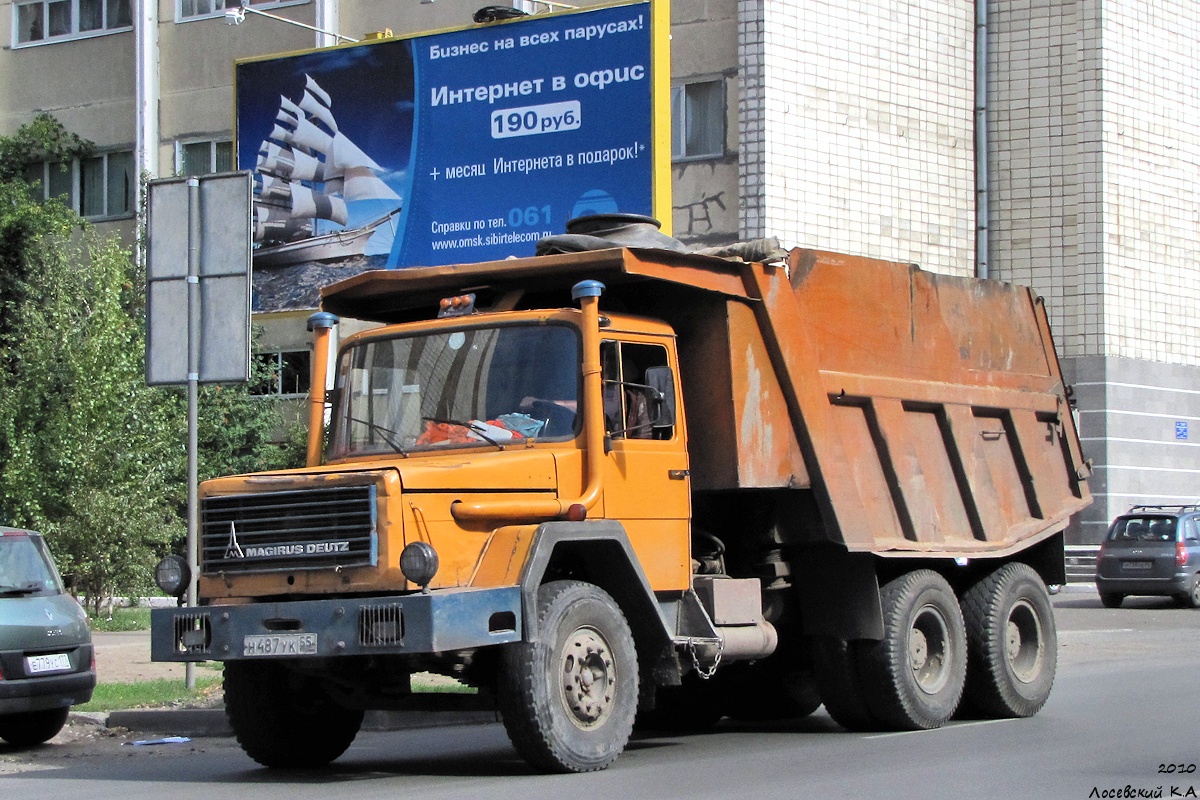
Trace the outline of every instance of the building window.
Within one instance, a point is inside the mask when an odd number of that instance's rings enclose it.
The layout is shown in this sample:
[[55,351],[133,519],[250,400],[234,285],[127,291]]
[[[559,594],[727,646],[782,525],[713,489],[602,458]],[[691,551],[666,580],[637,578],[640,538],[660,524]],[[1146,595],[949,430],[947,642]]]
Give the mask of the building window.
[[135,209],[137,180],[132,151],[119,151],[99,154],[67,163],[58,162],[37,164],[26,170],[26,177],[43,199],[57,198],[85,218],[98,220],[133,216]]
[[18,0],[13,5],[14,13],[14,46],[21,46],[83,38],[132,28],[131,0]]
[[226,8],[234,8],[244,5],[251,5],[262,8],[304,4],[309,0],[250,0],[245,3],[241,0],[176,0],[176,21],[186,21],[209,18],[223,14]]
[[725,121],[724,81],[718,80],[686,84],[672,87],[672,159],[714,158],[724,155]]
[[192,176],[233,171],[233,149],[231,140],[204,140],[201,141],[178,142],[176,149],[176,173],[181,176]]
[[252,394],[287,397],[306,396],[310,387],[311,353],[308,349],[297,351],[257,352],[254,357],[258,365],[264,368],[260,374],[265,374],[262,380],[257,382],[252,389]]

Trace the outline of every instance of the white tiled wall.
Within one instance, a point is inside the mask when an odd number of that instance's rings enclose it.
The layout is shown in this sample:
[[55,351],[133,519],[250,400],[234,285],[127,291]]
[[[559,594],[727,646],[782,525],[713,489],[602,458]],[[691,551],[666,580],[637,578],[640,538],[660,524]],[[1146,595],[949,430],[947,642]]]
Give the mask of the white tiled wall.
[[1105,5],[1103,37],[1105,57],[1103,140],[1105,162],[1102,219],[1105,253],[1104,321],[1106,354],[1174,363],[1197,363],[1200,358],[1200,221],[1200,172],[1200,60],[1200,7],[1190,0],[1160,0],[1154,3],[1109,0]]
[[935,271],[970,275],[974,268],[973,98],[973,7],[970,0],[806,0],[740,0],[739,15],[743,79],[739,121],[744,236],[776,235],[794,244],[918,263]]

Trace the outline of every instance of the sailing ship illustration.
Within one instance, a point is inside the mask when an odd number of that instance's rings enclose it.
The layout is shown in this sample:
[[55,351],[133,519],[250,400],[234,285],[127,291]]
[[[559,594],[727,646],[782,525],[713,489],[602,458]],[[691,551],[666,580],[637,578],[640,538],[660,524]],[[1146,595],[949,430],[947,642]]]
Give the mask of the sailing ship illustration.
[[[262,143],[257,157],[254,205],[255,266],[275,266],[361,255],[373,232],[400,212],[401,198],[378,176],[384,169],[341,132],[333,115],[331,97],[308,74],[302,99],[297,103],[282,95],[271,133]],[[394,201],[395,207],[358,228],[346,228],[350,217],[348,204],[365,200]]]

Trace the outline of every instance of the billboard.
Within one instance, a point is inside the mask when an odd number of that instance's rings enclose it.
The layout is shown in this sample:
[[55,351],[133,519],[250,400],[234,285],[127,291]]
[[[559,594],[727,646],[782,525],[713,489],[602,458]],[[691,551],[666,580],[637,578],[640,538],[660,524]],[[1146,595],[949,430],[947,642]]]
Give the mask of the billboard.
[[626,212],[669,217],[669,148],[653,146],[669,134],[666,56],[656,52],[650,1],[570,12],[238,63],[236,67],[237,166],[256,172],[254,215],[255,266],[375,256],[391,268],[473,262],[532,254],[539,237],[563,232],[567,219],[589,213]]

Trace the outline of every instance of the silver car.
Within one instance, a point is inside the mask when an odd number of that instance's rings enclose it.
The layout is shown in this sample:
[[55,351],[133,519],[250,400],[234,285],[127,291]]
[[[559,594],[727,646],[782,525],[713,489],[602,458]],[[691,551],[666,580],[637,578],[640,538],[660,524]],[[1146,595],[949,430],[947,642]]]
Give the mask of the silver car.
[[1192,608],[1200,608],[1200,505],[1177,506],[1157,505],[1153,506],[1136,506],[1114,520],[1100,549],[1097,561],[1096,584],[1103,605],[1110,608],[1118,607],[1127,595],[1173,596],[1182,604]]

